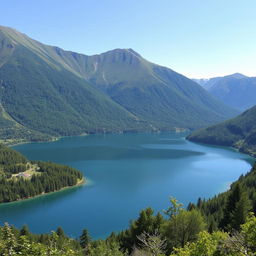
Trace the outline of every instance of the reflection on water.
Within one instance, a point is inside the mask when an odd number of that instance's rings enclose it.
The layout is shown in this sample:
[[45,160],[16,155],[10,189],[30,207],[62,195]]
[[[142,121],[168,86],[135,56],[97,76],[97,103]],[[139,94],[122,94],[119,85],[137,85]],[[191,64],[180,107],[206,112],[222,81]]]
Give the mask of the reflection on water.
[[0,205],[0,218],[2,222],[6,221],[17,226],[28,224],[32,232],[49,232],[61,225],[67,234],[78,237],[83,228],[87,228],[94,238],[104,237],[112,231],[118,231],[127,227],[131,219],[136,218],[141,209],[150,206],[159,211],[168,207],[168,196],[174,196],[186,205],[190,201],[195,201],[199,197],[207,198],[225,190],[230,183],[249,170],[253,159],[248,156],[227,148],[205,146],[189,142],[184,139],[186,134],[166,133],[162,134],[131,134],[109,135],[96,135],[65,138],[55,142],[47,143],[34,143],[15,146],[15,149],[21,152],[31,159],[50,161],[67,164],[82,171],[89,180],[87,185],[66,190],[56,193],[21,202]]

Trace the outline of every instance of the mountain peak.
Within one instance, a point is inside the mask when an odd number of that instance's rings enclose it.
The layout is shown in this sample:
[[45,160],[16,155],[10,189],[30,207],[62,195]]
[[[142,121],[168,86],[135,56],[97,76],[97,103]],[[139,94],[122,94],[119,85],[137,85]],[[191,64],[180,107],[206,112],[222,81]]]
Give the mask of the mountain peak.
[[131,49],[124,49],[118,48],[100,54],[94,55],[94,58],[96,58],[97,62],[104,63],[115,63],[119,65],[121,63],[125,63],[129,65],[136,65],[140,63],[142,58],[138,53]]
[[140,58],[141,58],[141,55],[132,49],[130,48],[118,48],[111,50],[100,54],[100,55],[113,54],[125,54],[129,55],[128,54],[136,56]]
[[240,73],[236,72],[236,73],[226,76],[226,77],[230,77],[238,79],[246,78],[248,77]]
[[[94,132],[98,130],[117,131],[170,130],[178,127],[193,129],[224,120],[228,117],[233,116],[236,112],[217,101],[196,84],[185,77],[167,68],[149,62],[132,49],[116,49],[100,54],[89,56],[63,50],[57,47],[43,44],[11,29],[4,29],[8,32],[1,32],[5,48],[0,53],[0,75],[5,87],[1,100],[2,105],[9,109],[11,117],[25,127],[40,132],[55,135],[75,135],[85,132]],[[41,95],[44,95],[44,105],[41,101]],[[10,43],[14,48],[7,47]],[[31,96],[31,101],[25,100]],[[33,118],[38,116],[40,112],[40,118]]]
[[126,50],[135,55],[138,57],[142,57],[139,53],[135,51],[131,48],[130,48],[126,49]]

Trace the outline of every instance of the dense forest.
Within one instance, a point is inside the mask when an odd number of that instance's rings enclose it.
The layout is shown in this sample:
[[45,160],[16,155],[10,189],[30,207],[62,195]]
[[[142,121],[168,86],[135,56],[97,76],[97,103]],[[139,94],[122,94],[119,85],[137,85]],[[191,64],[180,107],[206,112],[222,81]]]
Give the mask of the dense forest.
[[88,230],[84,229],[81,233],[80,237],[76,239],[71,239],[67,237],[62,229],[60,228],[50,234],[35,235],[30,233],[28,227],[24,226],[20,231],[6,224],[0,229],[0,255],[22,255],[26,256],[43,255],[65,256],[74,255],[80,256],[84,255],[91,256],[167,256],[171,255],[178,256],[251,256],[256,255],[256,220],[255,213],[256,199],[255,195],[256,175],[256,164],[248,174],[239,178],[239,180],[233,183],[230,190],[215,197],[209,200],[198,199],[197,205],[190,203],[186,209],[174,198],[170,198],[170,206],[161,213],[154,213],[153,209],[149,208],[141,211],[138,218],[131,222],[128,229],[118,233],[112,233],[106,240],[91,240]]
[[235,116],[238,112],[221,103],[210,95],[196,83],[172,70],[149,62],[131,49],[117,49],[98,55],[89,56],[42,44],[11,28],[0,26],[0,140],[7,143],[13,142],[50,140],[54,137],[76,135],[87,133],[157,131],[173,130],[177,128],[192,129],[203,127]]
[[76,185],[83,180],[83,176],[81,172],[70,167],[53,163],[27,160],[24,156],[14,150],[0,144],[0,203],[5,202],[10,202],[33,197],[45,193],[57,191],[63,188]]
[[245,175],[241,175],[239,179],[231,185],[229,191],[220,194],[208,200],[203,200],[199,197],[197,204],[190,203],[187,209],[195,209],[199,210],[205,216],[208,221],[210,231],[221,229],[229,231],[233,229],[238,229],[241,224],[245,222],[247,215],[249,211],[256,213],[256,163],[251,171]]
[[[256,255],[256,190],[256,163],[248,174],[240,176],[238,180],[231,185],[228,191],[207,200],[199,198],[197,203],[189,203],[186,209],[175,199],[171,197],[169,207],[162,212],[155,213],[151,207],[141,211],[137,219],[132,221],[127,229],[120,232],[114,233],[104,240],[92,240],[87,229],[83,230],[80,237],[76,239],[67,237],[61,227],[50,234],[35,235],[29,232],[28,227],[24,226],[19,230],[6,224],[0,228],[0,255],[21,255],[25,256],[44,255],[67,256],[71,255],[104,256],[187,256],[251,256]],[[52,163],[36,161],[30,161],[21,154],[10,148],[0,144],[0,202],[7,202],[19,200],[58,190],[64,187],[75,185],[84,178],[80,172],[72,168]]]
[[216,125],[203,129],[198,130],[190,134],[187,138],[192,141],[196,142],[216,145],[231,146],[236,148],[243,152],[247,153],[251,155],[256,156],[256,105],[244,112],[240,115],[232,119]]

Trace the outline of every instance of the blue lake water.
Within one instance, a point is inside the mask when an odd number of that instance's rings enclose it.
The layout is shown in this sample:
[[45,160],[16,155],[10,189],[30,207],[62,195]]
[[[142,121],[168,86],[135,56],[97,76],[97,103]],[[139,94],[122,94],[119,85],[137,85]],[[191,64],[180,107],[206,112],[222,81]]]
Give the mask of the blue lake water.
[[140,210],[149,206],[158,211],[168,208],[170,195],[176,198],[186,206],[190,201],[196,202],[198,197],[207,198],[228,189],[229,185],[241,175],[250,170],[253,158],[230,149],[225,148],[200,145],[185,140],[185,133],[162,133],[160,134],[131,134],[109,135],[93,135],[81,137],[68,137],[55,142],[43,143],[34,143],[18,145],[13,148],[26,155],[29,159],[36,160],[51,161],[69,165],[82,171],[88,180],[87,185],[20,202],[0,205],[0,221],[9,223],[19,227],[25,224],[29,225],[31,231],[37,233],[47,233],[61,225],[67,234],[73,237],[78,237],[83,228],[87,228],[93,238],[104,238],[113,231],[118,231],[127,228],[131,219],[137,218]]

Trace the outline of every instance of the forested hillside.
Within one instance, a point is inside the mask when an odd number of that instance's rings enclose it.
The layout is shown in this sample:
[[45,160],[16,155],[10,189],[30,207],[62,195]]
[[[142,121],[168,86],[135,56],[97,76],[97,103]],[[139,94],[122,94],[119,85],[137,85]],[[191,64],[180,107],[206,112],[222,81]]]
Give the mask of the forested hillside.
[[130,223],[130,228],[119,233],[112,233],[106,240],[92,240],[87,229],[81,230],[81,236],[76,240],[71,239],[66,236],[63,230],[59,228],[51,234],[34,235],[30,233],[25,225],[20,231],[6,224],[0,230],[0,255],[22,255],[26,256],[43,255],[68,256],[73,255],[80,256],[84,255],[91,256],[99,256],[103,255],[112,256],[169,256],[171,255],[180,256],[253,256],[256,252],[256,217],[254,216],[256,208],[256,198],[255,194],[256,176],[256,164],[253,169],[246,175],[241,177],[237,182],[233,183],[230,190],[206,201],[199,198],[197,205],[190,203],[186,211],[176,199],[171,198],[169,207],[161,213],[154,213],[153,209],[149,208],[141,211],[138,218]]
[[[164,211],[156,213],[151,207],[141,211],[138,218],[130,222],[128,229],[110,235],[107,239],[93,241],[90,237],[88,230],[84,229],[78,240],[71,239],[66,236],[61,228],[51,234],[34,235],[29,232],[26,226],[18,230],[6,224],[0,228],[0,255],[57,255],[65,256],[78,255],[96,256],[100,255],[115,256],[162,256],[166,255],[187,256],[217,256],[236,256],[255,255],[256,249],[255,237],[256,233],[256,194],[255,190],[256,182],[256,163],[251,171],[232,184],[230,190],[208,200],[199,198],[197,203],[191,202],[186,209],[175,199],[171,197],[169,207]],[[8,202],[27,198],[40,194],[58,190],[63,187],[76,185],[78,181],[82,179],[81,173],[69,167],[55,164],[27,160],[23,155],[5,146],[0,145],[0,196],[1,202]]]
[[195,206],[192,202],[188,207],[188,209],[199,209],[208,220],[210,230],[223,229],[229,231],[233,229],[239,229],[240,224],[244,222],[249,211],[256,213],[256,189],[255,191],[256,183],[256,163],[251,171],[245,175],[242,175],[237,181],[233,183],[228,191],[218,195],[213,198],[206,200],[200,198]]
[[13,29],[0,26],[0,125],[0,140],[7,143],[31,140],[49,140],[59,136],[78,135],[86,133],[156,131],[162,130],[191,129],[198,128],[224,120],[238,113],[215,99],[194,82],[170,69],[149,62],[131,49],[118,49],[98,55],[89,56],[67,51],[40,43]]
[[79,64],[81,76],[87,78],[89,82],[99,89],[113,100],[138,117],[150,123],[155,127],[161,130],[168,130],[172,127],[178,127],[191,129],[203,126],[209,122],[214,123],[228,115],[232,115],[232,111],[225,106],[208,95],[208,94],[189,79],[178,73],[170,69],[149,62],[132,49],[116,49],[99,55],[89,56],[76,56],[75,61]]
[[187,137],[190,140],[195,142],[211,144],[217,145],[230,146],[237,148],[242,152],[248,153],[254,156],[256,155],[256,106],[252,108],[235,118],[213,126],[193,132],[192,134]]
[[[124,250],[120,245],[114,234],[106,240],[100,240],[92,241],[87,230],[83,230],[79,239],[75,240],[66,236],[63,230],[59,227],[56,231],[49,234],[34,235],[30,233],[27,226],[23,226],[20,230],[10,227],[6,222],[5,226],[0,228],[0,255],[27,256],[84,256],[151,256],[213,256],[254,256],[256,251],[255,234],[256,219],[253,215],[249,216],[245,224],[241,225],[240,231],[232,234],[221,231],[217,231],[210,233],[206,231],[202,231],[198,233],[194,233],[194,239],[190,236],[194,232],[190,233],[192,226],[187,226],[187,223],[181,223],[185,216],[190,216],[189,212],[183,211],[183,213],[178,213],[178,217],[174,218],[177,224],[176,236],[172,238],[174,243],[178,244],[176,239],[178,235],[182,235],[185,230],[188,241],[183,247],[179,246],[175,247],[171,252],[167,252],[166,246],[170,238],[167,240],[159,232],[151,233],[143,232],[138,236],[139,246],[133,247],[131,253]],[[150,215],[144,220],[149,222]],[[181,228],[187,229],[182,231]]]
[[6,202],[10,202],[29,198],[46,193],[57,191],[63,188],[77,185],[83,181],[82,173],[70,167],[52,163],[27,160],[23,155],[7,147],[0,144],[0,203]]

